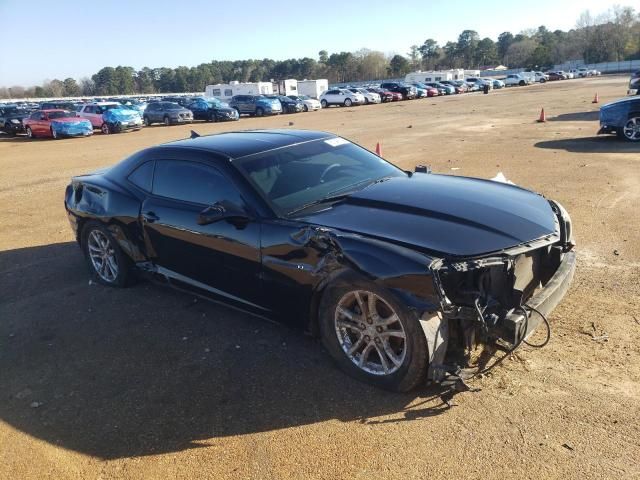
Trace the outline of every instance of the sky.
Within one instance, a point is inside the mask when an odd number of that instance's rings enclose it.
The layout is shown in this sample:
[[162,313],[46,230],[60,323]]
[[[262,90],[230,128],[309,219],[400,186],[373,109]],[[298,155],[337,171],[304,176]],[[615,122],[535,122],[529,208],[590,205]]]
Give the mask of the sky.
[[0,0],[0,29],[5,45],[0,54],[0,86],[30,86],[40,84],[46,79],[90,76],[105,66],[160,67],[193,66],[213,60],[272,59],[300,58],[306,56],[316,59],[321,49],[331,53],[366,48],[385,52],[406,54],[411,46],[432,37],[441,44],[455,40],[464,29],[475,29],[482,38],[488,36],[495,40],[502,31],[518,32],[543,25],[552,30],[573,28],[580,13],[587,9],[597,15],[616,4],[633,5],[636,1],[572,0],[492,1],[466,0],[445,1],[369,0],[310,2],[299,0],[292,2],[246,0],[225,2],[200,0],[112,0],[102,1]]

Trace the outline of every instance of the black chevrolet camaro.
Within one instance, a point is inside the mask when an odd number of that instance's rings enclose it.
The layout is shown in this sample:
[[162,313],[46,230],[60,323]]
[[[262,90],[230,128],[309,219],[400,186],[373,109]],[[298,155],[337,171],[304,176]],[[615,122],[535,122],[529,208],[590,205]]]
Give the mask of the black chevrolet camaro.
[[478,344],[515,349],[541,323],[563,297],[574,275],[575,259],[569,214],[559,204],[523,188],[493,181],[429,173],[425,167],[406,173],[368,150],[330,133],[297,130],[264,130],[226,133],[183,140],[146,149],[105,170],[73,178],[66,191],[64,207],[93,274],[102,284],[123,287],[139,276],[155,278],[269,318],[280,319],[321,337],[332,358],[349,374],[384,388],[404,392],[427,380],[438,382],[456,378],[472,364],[472,349]]

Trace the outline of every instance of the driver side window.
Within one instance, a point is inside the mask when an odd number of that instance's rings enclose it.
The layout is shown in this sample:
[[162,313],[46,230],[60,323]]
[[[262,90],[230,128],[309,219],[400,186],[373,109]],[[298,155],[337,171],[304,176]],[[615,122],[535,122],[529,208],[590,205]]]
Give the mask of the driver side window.
[[154,171],[153,194],[175,200],[204,205],[210,205],[223,200],[230,201],[242,207],[243,202],[239,193],[235,187],[225,175],[217,169],[211,166],[195,162],[176,160],[158,160]]

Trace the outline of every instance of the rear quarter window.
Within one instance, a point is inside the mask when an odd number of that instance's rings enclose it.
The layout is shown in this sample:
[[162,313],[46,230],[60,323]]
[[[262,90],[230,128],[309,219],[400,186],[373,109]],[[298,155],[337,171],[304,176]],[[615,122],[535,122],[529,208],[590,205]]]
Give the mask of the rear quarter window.
[[152,187],[154,167],[154,161],[148,161],[135,169],[128,177],[129,181],[143,190],[148,192],[152,192]]

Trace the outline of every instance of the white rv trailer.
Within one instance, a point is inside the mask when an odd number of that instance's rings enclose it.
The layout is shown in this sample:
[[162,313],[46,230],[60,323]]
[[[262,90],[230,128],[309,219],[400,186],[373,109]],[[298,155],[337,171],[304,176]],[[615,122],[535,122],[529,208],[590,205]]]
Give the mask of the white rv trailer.
[[283,95],[287,96],[292,95],[298,95],[298,81],[295,79],[287,79],[273,82],[273,90],[279,94],[279,95]]
[[452,70],[440,71],[418,71],[407,74],[404,81],[408,83],[423,82],[438,82],[446,80],[460,80],[464,79],[464,70],[460,69],[450,69]]
[[464,70],[464,78],[471,77],[480,77],[481,75],[481,71],[479,70]]
[[205,97],[215,97],[225,101],[229,100],[236,95],[266,95],[273,94],[273,86],[271,82],[250,82],[244,83],[233,81],[227,84],[207,85],[205,89]]
[[329,84],[327,79],[307,80],[306,79],[297,82],[298,95],[306,95],[312,98],[318,99],[320,95],[324,92],[329,89]]

